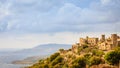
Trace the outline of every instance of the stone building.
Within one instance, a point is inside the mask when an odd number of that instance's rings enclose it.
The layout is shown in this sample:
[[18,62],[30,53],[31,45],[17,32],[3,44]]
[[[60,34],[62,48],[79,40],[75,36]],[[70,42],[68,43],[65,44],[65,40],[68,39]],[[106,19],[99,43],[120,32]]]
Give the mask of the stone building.
[[120,38],[118,39],[117,40],[117,45],[120,46]]
[[80,46],[85,45],[83,44],[87,43],[87,40],[83,38],[80,38]]
[[105,41],[105,35],[101,35],[100,41],[103,42]]
[[[98,45],[99,49],[104,50],[109,50],[113,49],[118,46],[120,46],[120,37],[116,34],[111,34],[111,37],[107,38],[105,38],[105,35],[101,35],[101,36],[100,40],[99,38],[89,38],[88,36],[85,38],[80,38],[79,46],[83,46],[83,45],[87,44],[91,46],[95,46]],[[78,47],[76,46],[74,47],[73,45],[73,48]]]
[[98,38],[89,38],[88,36],[85,38],[80,38],[80,44],[81,46],[85,44],[88,44],[92,46],[97,45],[98,41]]
[[72,47],[72,52],[77,53],[78,51],[78,47],[80,46],[79,43],[75,43],[77,44],[73,44]]
[[116,35],[118,34],[111,34],[111,37],[110,38],[106,38],[105,40],[101,42],[102,41],[98,41],[100,42],[98,46],[99,46],[99,49],[104,50],[109,50],[113,49],[118,46],[120,45],[120,41],[119,38],[120,40],[119,36]]
[[98,38],[89,38],[88,37],[87,42],[89,45],[94,45],[92,46],[97,45],[98,41]]

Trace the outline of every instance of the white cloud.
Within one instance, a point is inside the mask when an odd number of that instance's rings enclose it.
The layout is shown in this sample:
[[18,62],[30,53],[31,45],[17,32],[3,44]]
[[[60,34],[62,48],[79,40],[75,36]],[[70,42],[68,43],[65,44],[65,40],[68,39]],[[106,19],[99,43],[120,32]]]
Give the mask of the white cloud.
[[108,4],[113,0],[101,0],[101,3],[104,5]]
[[[10,0],[9,2],[8,0],[6,4],[9,4],[10,4],[9,7],[6,5],[4,7],[7,7],[6,10],[4,10],[7,12],[1,12],[3,13],[1,15],[2,17],[4,16],[4,20],[3,18],[1,18],[1,22],[6,22],[7,27],[5,27],[3,28],[7,31],[13,31],[30,32],[41,32],[39,33],[48,32],[62,32],[66,31],[77,32],[90,31],[91,33],[93,29],[88,29],[89,27],[93,27],[93,28],[97,26],[102,27],[104,27],[99,31],[104,30],[105,27],[101,26],[107,23],[107,26],[109,26],[109,23],[115,26],[114,23],[120,21],[119,19],[120,15],[119,13],[120,9],[119,9],[120,7],[118,6],[120,2],[119,0],[101,0],[100,2],[98,1],[96,2],[92,1],[91,4],[84,8],[80,8],[82,7],[76,5],[76,3],[72,3],[71,1],[64,0],[66,1],[56,0],[50,0],[52,1],[46,0],[29,0],[31,1],[25,0],[26,1],[22,0],[21,1],[15,0]],[[108,30],[106,29],[105,31],[112,31],[112,28],[108,28]],[[95,26],[93,25],[90,24],[95,24]],[[8,14],[10,15],[5,15]],[[3,27],[2,25],[1,28]],[[77,0],[76,1],[77,3]],[[104,5],[105,4],[107,5]],[[2,15],[3,14],[3,16]]]
[[10,4],[2,4],[0,1],[0,21],[6,17],[6,16],[10,15],[10,11],[9,10]]
[[[106,34],[108,34],[120,32],[119,28],[120,26],[120,5],[120,0],[101,0],[97,1],[93,0],[89,0],[90,1],[89,4],[85,2],[88,2],[88,0],[83,0],[85,1],[79,0],[75,0],[73,3],[73,0],[1,0],[3,1],[0,0],[0,48],[30,48],[40,44],[49,43],[61,43],[72,44],[78,41],[81,36],[85,37],[86,35],[90,34],[90,36],[99,36],[99,34],[103,34],[105,32],[111,32]],[[84,2],[85,5],[81,7],[82,2]],[[94,32],[98,32],[99,33],[94,33]],[[86,33],[89,32],[91,33]]]
[[[120,26],[120,12],[120,8],[119,3],[120,5],[120,0],[102,0],[94,2],[95,1],[91,0],[90,5],[85,6],[85,7],[78,5],[77,0],[73,3],[73,1],[71,0],[27,0],[8,0],[0,3],[0,47],[21,47],[21,48],[25,46],[26,44],[26,48],[29,47],[33,47],[33,45],[37,45],[43,43],[74,43],[78,38],[80,35],[79,31],[80,32],[120,32],[119,28]],[[7,34],[1,35],[1,34],[5,32],[9,34]],[[12,33],[19,33],[12,36]],[[22,33],[27,34],[23,36]],[[22,34],[19,36],[15,36],[19,34]],[[71,32],[69,33],[63,33],[65,32]],[[77,32],[79,33],[77,34],[73,34]],[[34,35],[30,35],[33,33],[35,33]],[[55,35],[50,35],[51,33]],[[7,45],[11,44],[10,45],[10,46]],[[7,42],[9,43],[4,43]]]

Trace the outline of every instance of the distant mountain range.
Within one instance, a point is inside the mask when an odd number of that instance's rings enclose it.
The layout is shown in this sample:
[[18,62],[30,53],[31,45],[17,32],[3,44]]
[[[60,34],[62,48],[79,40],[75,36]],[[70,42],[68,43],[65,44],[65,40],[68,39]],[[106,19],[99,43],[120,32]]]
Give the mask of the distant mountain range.
[[[37,56],[43,56],[41,57],[48,55],[49,55],[56,52],[57,51],[62,48],[64,49],[68,49],[71,48],[71,45],[65,44],[42,44],[44,45],[40,45],[36,47],[29,49],[25,49],[12,52],[0,52],[1,53],[0,56],[0,63],[8,63],[8,64],[14,61],[18,60],[22,60],[28,57]],[[2,54],[2,53],[6,53],[7,54]]]

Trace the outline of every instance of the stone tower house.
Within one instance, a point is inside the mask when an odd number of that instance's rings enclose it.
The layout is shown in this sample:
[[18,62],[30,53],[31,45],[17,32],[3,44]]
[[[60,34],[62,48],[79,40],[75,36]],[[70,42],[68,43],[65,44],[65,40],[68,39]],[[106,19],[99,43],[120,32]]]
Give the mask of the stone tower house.
[[105,41],[105,35],[101,35],[101,37],[100,41],[103,42]]
[[114,46],[112,47],[116,47],[117,45],[117,38],[118,38],[117,34],[111,34],[111,41]]

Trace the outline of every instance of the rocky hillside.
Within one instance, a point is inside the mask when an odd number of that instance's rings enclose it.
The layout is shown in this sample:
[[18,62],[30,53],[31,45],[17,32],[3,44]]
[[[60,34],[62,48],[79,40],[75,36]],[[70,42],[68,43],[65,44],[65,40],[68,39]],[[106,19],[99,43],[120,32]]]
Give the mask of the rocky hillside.
[[103,51],[98,49],[98,46],[89,46],[87,43],[86,45],[80,46],[72,46],[72,48],[67,50],[62,49],[58,49],[60,50],[49,57],[45,59],[40,60],[36,63],[33,65],[29,67],[26,68],[118,68],[120,57],[120,47],[118,47],[113,50],[107,51]]

